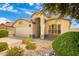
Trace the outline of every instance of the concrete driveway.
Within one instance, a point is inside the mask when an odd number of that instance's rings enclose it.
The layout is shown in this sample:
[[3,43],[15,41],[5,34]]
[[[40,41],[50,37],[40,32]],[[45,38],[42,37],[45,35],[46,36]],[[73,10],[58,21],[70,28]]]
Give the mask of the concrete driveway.
[[22,40],[21,40],[17,38],[12,38],[6,37],[4,38],[0,38],[0,42],[7,42],[9,46],[17,46],[22,43]]

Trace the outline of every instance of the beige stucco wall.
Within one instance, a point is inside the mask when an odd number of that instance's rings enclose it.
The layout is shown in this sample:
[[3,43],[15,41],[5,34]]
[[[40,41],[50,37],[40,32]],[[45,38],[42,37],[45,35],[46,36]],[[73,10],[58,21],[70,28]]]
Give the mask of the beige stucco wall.
[[[43,38],[44,36],[44,31],[45,27],[44,29],[45,25],[44,23],[47,18],[46,17],[46,16],[40,13],[37,13],[32,16],[32,21],[36,23],[34,24],[33,25],[33,34],[36,38],[37,37]],[[38,22],[39,21],[41,22]],[[40,36],[39,37],[39,35],[40,35]]]
[[61,33],[68,32],[70,28],[70,21],[61,19],[56,20],[58,19],[54,20],[48,20],[50,21],[46,22],[45,27],[45,35],[46,35],[50,34],[48,33],[49,27],[49,25],[56,24],[60,24],[61,26]]
[[[71,23],[70,22],[69,20],[63,19],[55,19],[49,20],[52,19],[47,17],[41,13],[36,13],[32,15],[32,21],[36,23],[34,24],[33,25],[33,34],[36,36],[38,36],[38,33],[39,29],[37,28],[39,28],[37,20],[39,20],[39,19],[36,18],[40,18],[40,23],[39,22],[40,26],[40,35],[42,39],[42,35],[44,38],[44,35],[49,35],[49,25],[56,24],[60,24],[61,26],[61,33],[59,34],[65,33],[63,32],[68,32],[70,28]],[[51,34],[52,34],[52,33],[51,32]],[[55,34],[56,34],[56,33],[55,32]]]
[[[19,20],[20,21],[19,19],[15,24],[14,26],[16,31],[15,30],[15,35],[21,37],[29,36],[32,35],[32,24],[27,21],[21,20],[22,22],[22,24],[19,24]],[[31,27],[29,27],[29,24],[31,24]]]

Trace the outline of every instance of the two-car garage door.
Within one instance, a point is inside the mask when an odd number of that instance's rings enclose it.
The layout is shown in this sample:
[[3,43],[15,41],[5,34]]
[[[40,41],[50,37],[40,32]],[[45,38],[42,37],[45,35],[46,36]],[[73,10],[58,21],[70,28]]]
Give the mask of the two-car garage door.
[[30,32],[29,34],[27,27],[17,27],[16,30],[16,34],[15,35],[20,37],[29,36]]

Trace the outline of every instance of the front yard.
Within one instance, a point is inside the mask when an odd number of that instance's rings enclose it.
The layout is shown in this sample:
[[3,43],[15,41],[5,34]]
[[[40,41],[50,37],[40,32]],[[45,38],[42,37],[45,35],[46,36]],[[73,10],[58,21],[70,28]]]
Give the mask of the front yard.
[[[25,44],[23,44],[21,39],[15,38],[17,39],[13,38],[9,38],[8,37],[4,38],[0,38],[0,42],[7,42],[9,46],[9,48],[16,46],[19,47],[23,48],[24,51],[23,56],[48,56],[50,52],[51,54],[52,50],[52,44],[50,43],[53,43],[49,40],[44,40],[36,39],[32,39],[32,42],[36,44],[36,49],[27,49],[25,48]],[[0,52],[0,55],[5,55],[5,54],[7,50],[5,51]]]

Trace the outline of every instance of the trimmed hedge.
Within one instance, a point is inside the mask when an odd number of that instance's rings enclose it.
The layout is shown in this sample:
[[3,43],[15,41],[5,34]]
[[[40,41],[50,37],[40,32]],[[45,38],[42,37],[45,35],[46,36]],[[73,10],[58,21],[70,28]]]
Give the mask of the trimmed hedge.
[[55,55],[60,56],[79,56],[79,32],[68,32],[66,33],[65,33],[61,35],[60,35],[54,39],[53,43],[52,44],[53,49],[55,53]]
[[8,37],[8,31],[4,30],[0,30],[0,38],[4,37]]
[[0,52],[8,49],[8,44],[5,42],[0,42]]

